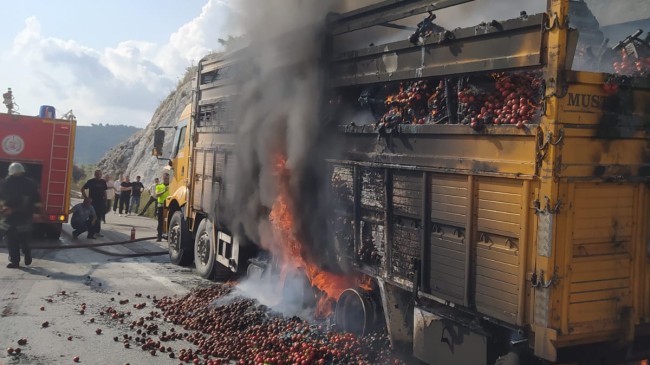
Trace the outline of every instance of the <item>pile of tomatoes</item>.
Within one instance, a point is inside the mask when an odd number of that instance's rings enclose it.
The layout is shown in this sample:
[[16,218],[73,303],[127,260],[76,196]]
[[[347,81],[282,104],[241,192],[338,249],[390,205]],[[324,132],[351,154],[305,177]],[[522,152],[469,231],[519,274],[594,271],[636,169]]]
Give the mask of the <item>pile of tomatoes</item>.
[[[186,333],[176,332],[167,332],[157,341],[143,339],[144,330],[140,337],[143,350],[165,352],[171,357],[176,356],[183,363],[206,364],[228,364],[233,362],[252,365],[263,364],[403,364],[393,356],[388,341],[384,335],[375,334],[361,337],[350,334],[333,331],[323,324],[310,323],[296,317],[286,318],[272,312],[252,300],[230,296],[231,287],[227,285],[217,284],[210,287],[196,290],[181,298],[164,297],[156,302],[161,318],[177,326],[182,326]],[[164,342],[183,339],[195,348],[183,348],[171,355],[171,348],[165,347]],[[151,335],[152,331],[145,331]]]
[[[465,82],[453,81],[453,85],[448,85],[452,79],[432,81],[421,80],[399,84],[399,90],[386,97],[386,112],[378,122],[378,127],[392,127],[399,124],[445,124],[453,121],[479,129],[486,125],[515,125],[519,128],[536,121],[539,116],[543,84],[541,75],[537,72],[496,73],[487,77],[468,78]],[[480,80],[481,85],[474,84],[471,80]],[[450,106],[457,109],[449,110]],[[450,113],[456,113],[451,118]]]
[[624,48],[613,63],[614,72],[619,75],[645,77],[650,76],[650,54],[637,56],[629,55],[627,51]]
[[519,73],[493,75],[494,83],[493,88],[484,88],[481,92],[471,86],[467,86],[458,92],[459,108],[459,116],[462,124],[468,124],[474,129],[479,129],[485,125],[515,125],[519,128],[523,128],[526,124],[533,123],[539,117],[542,83],[541,76],[533,72],[521,72]]
[[432,94],[432,89],[428,81],[422,80],[408,82],[399,84],[399,90],[387,97],[385,103],[388,110],[382,117],[379,122],[379,126],[392,127],[399,124],[425,124],[428,120],[428,100]]

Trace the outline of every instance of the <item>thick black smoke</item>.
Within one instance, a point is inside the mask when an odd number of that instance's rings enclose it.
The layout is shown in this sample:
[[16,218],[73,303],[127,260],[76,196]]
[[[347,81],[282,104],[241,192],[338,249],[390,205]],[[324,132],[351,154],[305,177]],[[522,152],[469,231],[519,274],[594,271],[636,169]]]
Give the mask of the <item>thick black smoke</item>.
[[236,98],[238,105],[235,119],[240,128],[233,161],[228,162],[231,180],[227,189],[230,206],[234,208],[234,219],[248,237],[273,253],[273,243],[268,216],[277,196],[278,177],[274,175],[278,154],[287,157],[286,165],[290,172],[290,193],[295,204],[296,234],[309,248],[307,252],[323,266],[332,266],[334,257],[327,227],[328,200],[326,194],[324,154],[328,151],[328,129],[322,125],[322,113],[324,81],[323,52],[325,41],[323,29],[325,19],[331,8],[329,1],[303,1],[299,0],[271,1],[246,0],[241,2],[248,44],[238,56],[242,61],[237,74],[240,89]]

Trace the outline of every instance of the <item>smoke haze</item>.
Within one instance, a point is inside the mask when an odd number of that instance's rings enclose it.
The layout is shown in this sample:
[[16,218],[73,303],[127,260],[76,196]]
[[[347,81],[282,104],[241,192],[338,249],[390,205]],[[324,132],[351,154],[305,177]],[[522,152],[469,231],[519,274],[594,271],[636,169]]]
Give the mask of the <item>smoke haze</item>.
[[240,71],[238,103],[236,118],[239,128],[238,144],[235,148],[235,162],[229,164],[234,181],[228,191],[229,206],[235,207],[234,216],[235,226],[241,226],[248,237],[272,252],[277,252],[267,215],[276,201],[278,180],[274,173],[278,155],[286,156],[286,167],[290,171],[289,190],[295,204],[293,210],[296,218],[295,233],[308,248],[306,253],[323,267],[333,265],[325,262],[334,256],[329,247],[326,219],[327,201],[323,181],[325,170],[321,152],[326,139],[319,115],[323,97],[322,47],[324,43],[322,29],[325,18],[331,9],[331,1],[314,1],[291,0],[279,2],[262,2],[255,0],[239,1],[248,45],[242,52],[247,67]]

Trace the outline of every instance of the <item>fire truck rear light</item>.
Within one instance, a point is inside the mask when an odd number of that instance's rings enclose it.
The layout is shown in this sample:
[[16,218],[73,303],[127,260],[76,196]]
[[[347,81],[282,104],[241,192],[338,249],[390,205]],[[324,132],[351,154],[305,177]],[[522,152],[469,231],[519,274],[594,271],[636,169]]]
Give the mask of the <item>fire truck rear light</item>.
[[65,215],[49,215],[48,217],[50,221],[61,221],[61,222],[65,220]]

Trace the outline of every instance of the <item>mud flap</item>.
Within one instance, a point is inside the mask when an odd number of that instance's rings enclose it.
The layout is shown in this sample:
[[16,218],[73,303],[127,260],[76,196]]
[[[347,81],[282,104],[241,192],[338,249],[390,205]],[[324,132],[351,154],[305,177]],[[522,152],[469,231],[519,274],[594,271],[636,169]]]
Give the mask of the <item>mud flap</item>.
[[232,236],[220,231],[217,232],[216,253],[216,261],[233,272],[237,272],[239,269],[239,240],[238,236]]
[[488,365],[488,338],[450,320],[440,317],[421,308],[414,307],[413,353],[416,358],[430,365],[457,364],[465,364]]
[[555,347],[554,343],[557,339],[557,333],[555,330],[535,325],[534,328],[535,336],[534,351],[534,355],[549,361],[557,361],[557,351]]
[[387,283],[383,280],[378,279],[377,281],[380,291],[386,326],[391,344],[394,348],[406,350],[410,347],[412,336],[412,319],[410,318],[411,312],[410,308],[413,308],[413,301],[411,293],[393,285]]

